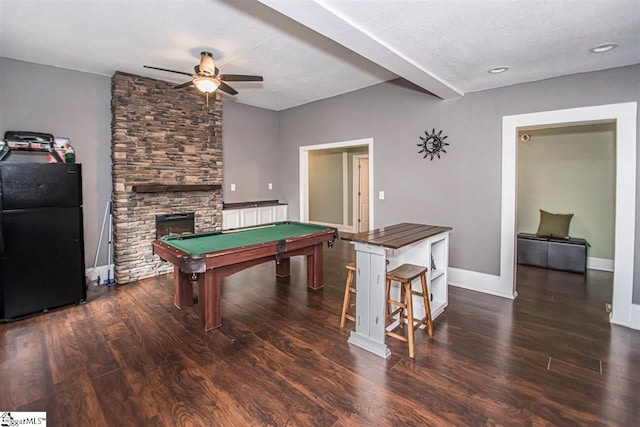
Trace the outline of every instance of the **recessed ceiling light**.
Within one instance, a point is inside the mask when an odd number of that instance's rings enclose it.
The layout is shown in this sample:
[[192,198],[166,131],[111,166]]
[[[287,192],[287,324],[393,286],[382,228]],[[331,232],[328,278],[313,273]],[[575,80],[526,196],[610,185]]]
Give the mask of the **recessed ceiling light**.
[[504,72],[508,70],[510,68],[503,66],[499,66],[501,67],[496,67],[488,70],[488,73],[495,74],[503,73]]
[[613,49],[617,47],[617,44],[611,43],[603,43],[605,44],[601,44],[594,47],[589,50],[592,53],[601,53],[606,52]]

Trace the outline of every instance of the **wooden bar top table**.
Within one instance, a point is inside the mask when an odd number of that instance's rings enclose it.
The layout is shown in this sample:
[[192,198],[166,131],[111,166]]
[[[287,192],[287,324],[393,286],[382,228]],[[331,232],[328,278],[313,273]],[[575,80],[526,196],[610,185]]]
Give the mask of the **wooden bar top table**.
[[[386,272],[404,263],[409,263],[428,267],[427,282],[433,319],[443,312],[448,303],[448,293],[447,288],[448,276],[449,236],[452,227],[405,223],[394,225],[356,234],[344,235],[340,238],[354,243],[356,254],[356,322],[355,330],[351,332],[348,342],[385,358],[391,354],[385,342],[385,294]],[[419,318],[424,316],[423,303],[414,296],[414,315]],[[421,284],[415,283],[416,291]],[[399,291],[392,288],[392,294]]]

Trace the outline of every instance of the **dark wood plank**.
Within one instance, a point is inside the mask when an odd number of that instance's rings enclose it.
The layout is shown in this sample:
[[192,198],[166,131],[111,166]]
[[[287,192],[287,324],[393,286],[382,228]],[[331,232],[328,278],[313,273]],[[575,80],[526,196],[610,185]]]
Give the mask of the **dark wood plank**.
[[394,249],[398,249],[427,238],[451,230],[449,227],[431,227],[427,228],[423,228],[418,231],[417,230],[413,233],[407,233],[402,235],[390,236],[386,238],[374,240],[371,244],[378,244],[378,245]]
[[[327,410],[311,400],[305,399],[300,399],[299,393],[285,380],[276,376],[266,374],[262,369],[251,367],[243,367],[242,373],[232,369],[212,370],[211,374],[212,378],[229,392],[251,419],[253,424],[281,426],[287,425],[314,426],[331,426],[336,422],[337,418],[333,411]],[[249,380],[247,375],[253,375],[255,380]],[[251,390],[251,393],[247,393],[247,389]]]
[[371,244],[393,249],[397,249],[438,234],[444,232],[452,230],[452,228],[440,226],[404,223],[361,233],[344,235],[341,239],[345,240]]
[[392,233],[386,232],[376,235],[369,239],[369,243],[380,245],[394,245],[409,239],[415,234],[432,235],[437,233],[430,234],[431,231],[439,229],[439,226],[416,224],[409,224],[413,227],[402,231],[398,230]]
[[359,233],[355,233],[353,237],[366,241],[383,237],[387,235],[391,235],[408,230],[414,229],[419,226],[418,224],[404,223],[399,223],[388,226]]
[[50,372],[52,377],[52,382],[55,384],[65,381],[70,376],[79,375],[88,369],[85,365],[85,353],[81,347],[74,333],[71,319],[75,319],[73,310],[62,310],[57,312],[51,313],[51,321],[47,322],[43,325]]
[[94,379],[92,383],[106,421],[110,425],[118,424],[121,420],[126,419],[133,425],[149,425],[151,420],[145,419],[143,414],[140,413],[138,406],[140,402],[136,401],[134,393],[130,386],[127,378],[121,369],[118,369]]
[[0,325],[3,330],[4,339],[0,340],[3,344],[2,361],[0,368],[0,383],[4,391],[0,394],[0,407],[8,410],[26,405],[31,401],[43,399],[53,390],[51,372],[48,366],[48,356],[46,350],[46,343],[43,325],[37,318],[27,320],[20,327],[12,328],[5,325]]
[[[83,426],[88,425],[100,427],[110,425],[106,421],[90,378],[85,374],[71,377],[64,381],[55,385],[53,391],[56,407],[61,421],[59,425],[78,426]],[[124,416],[120,422],[125,423]]]

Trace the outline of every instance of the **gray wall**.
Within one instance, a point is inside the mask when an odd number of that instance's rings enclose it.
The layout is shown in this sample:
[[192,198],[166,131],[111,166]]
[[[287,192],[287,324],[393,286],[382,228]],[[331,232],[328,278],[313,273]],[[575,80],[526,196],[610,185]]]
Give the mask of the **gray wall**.
[[[279,137],[277,112],[223,100],[223,158],[224,178],[223,195],[225,203],[264,200],[281,200],[281,193],[279,175],[280,166],[278,145]],[[236,192],[231,192],[230,187],[233,182],[236,186]],[[273,190],[268,190],[268,183],[273,183]]]
[[[87,268],[93,263],[105,206],[111,196],[111,136],[110,89],[111,81],[108,77],[0,58],[0,137],[4,137],[5,130],[27,130],[51,133],[59,137],[69,137],[76,153],[76,162],[81,163],[83,168],[83,200],[85,255]],[[107,264],[107,244],[105,238],[98,265]]]
[[[396,82],[390,82],[280,112],[280,147],[281,163],[289,166],[280,170],[284,197],[289,201],[292,218],[299,212],[298,187],[298,146],[373,137],[374,194],[385,190],[385,200],[374,200],[375,228],[401,221],[411,221],[452,226],[450,263],[453,267],[495,275],[499,274],[501,199],[501,146],[502,116],[640,100],[640,65],[582,74],[467,94],[461,98],[444,101]],[[418,137],[434,128],[442,131],[450,145],[442,158],[429,161],[418,154]],[[640,303],[640,285],[636,277],[633,302]],[[640,250],[636,250],[636,266],[640,267]],[[636,227],[636,238],[640,233],[640,227]]]

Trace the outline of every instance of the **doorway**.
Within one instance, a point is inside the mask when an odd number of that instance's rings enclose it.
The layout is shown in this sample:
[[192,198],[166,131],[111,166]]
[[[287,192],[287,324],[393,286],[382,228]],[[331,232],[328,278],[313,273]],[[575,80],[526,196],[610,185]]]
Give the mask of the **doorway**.
[[[585,240],[589,243],[588,256],[584,265],[580,257],[575,259],[576,264],[567,268],[576,269],[586,268],[613,272],[615,224],[615,149],[616,143],[615,122],[609,122],[549,128],[519,129],[517,149],[517,204],[516,215],[517,233],[536,234],[541,222],[541,210],[562,216],[545,216],[545,220],[560,219],[566,220],[567,236]],[[530,260],[537,265],[546,265],[542,259]],[[561,262],[556,258],[551,262]],[[552,230],[557,233],[563,230]]]
[[357,233],[369,230],[369,159],[368,155],[353,155],[353,217],[352,222]]
[[632,302],[635,243],[636,155],[637,104],[633,102],[517,115],[503,117],[502,152],[502,194],[500,278],[498,291],[505,294],[517,295],[515,279],[516,203],[516,155],[517,133],[519,128],[527,128],[561,126],[593,122],[616,122],[616,202],[615,225],[613,300],[610,322],[629,327],[632,323]]
[[[364,153],[357,153],[367,155],[369,160],[368,177],[368,185],[370,190],[368,196],[368,221],[369,227],[373,227],[374,221],[373,196],[373,182],[374,166],[373,139],[370,138],[356,140],[344,141],[315,145],[305,146],[299,147],[300,187],[300,220],[304,222],[310,222],[309,173],[310,153],[319,152],[326,150],[341,150],[345,152],[355,149],[357,147],[362,147]],[[348,224],[349,219],[354,216],[347,213],[353,208],[353,198],[348,198],[346,192],[350,192],[350,187],[347,182],[354,177],[343,171],[343,180],[345,189],[343,193],[343,224],[331,224],[341,231],[348,232],[355,232],[355,226]]]

